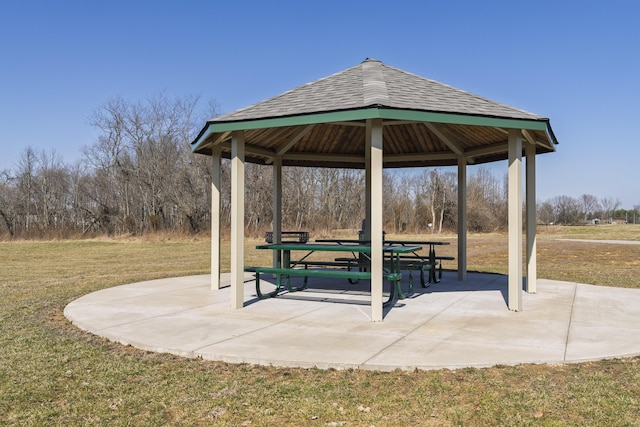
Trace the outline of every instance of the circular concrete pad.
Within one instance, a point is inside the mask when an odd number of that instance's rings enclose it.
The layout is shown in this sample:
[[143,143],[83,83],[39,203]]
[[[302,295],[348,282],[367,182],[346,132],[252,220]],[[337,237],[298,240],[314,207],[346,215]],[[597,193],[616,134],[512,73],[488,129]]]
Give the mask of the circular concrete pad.
[[[509,312],[506,302],[507,277],[499,275],[469,273],[467,281],[457,282],[455,273],[445,273],[443,281],[423,290],[418,284],[415,294],[385,311],[384,322],[370,322],[368,280],[353,286],[344,281],[310,279],[309,289],[302,292],[286,293],[268,300],[257,300],[252,276],[247,276],[244,288],[246,305],[241,309],[230,309],[230,287],[211,290],[209,275],[162,279],[109,288],[79,298],[65,307],[65,316],[78,327],[114,341],[147,350],[220,361],[295,367],[356,368],[386,370],[479,367],[528,363],[567,363],[640,354],[640,290],[605,287],[538,279],[538,294],[523,294],[523,312]],[[223,285],[229,283],[229,274],[222,277]]]

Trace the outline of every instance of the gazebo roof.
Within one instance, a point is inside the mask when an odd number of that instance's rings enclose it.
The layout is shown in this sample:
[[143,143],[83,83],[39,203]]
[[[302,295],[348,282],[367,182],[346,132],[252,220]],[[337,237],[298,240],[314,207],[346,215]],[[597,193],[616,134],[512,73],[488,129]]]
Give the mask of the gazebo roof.
[[231,133],[238,130],[245,131],[247,161],[264,164],[271,163],[274,157],[281,156],[283,165],[342,167],[364,168],[365,136],[366,119],[382,119],[384,132],[384,167],[436,166],[455,165],[460,157],[465,157],[468,163],[484,163],[507,158],[508,128],[522,129],[524,139],[536,145],[536,153],[552,152],[557,141],[547,118],[475,95],[452,87],[387,65],[377,60],[367,59],[358,65],[209,121],[192,144],[193,152],[210,154],[214,145],[220,144],[225,156],[229,157]]

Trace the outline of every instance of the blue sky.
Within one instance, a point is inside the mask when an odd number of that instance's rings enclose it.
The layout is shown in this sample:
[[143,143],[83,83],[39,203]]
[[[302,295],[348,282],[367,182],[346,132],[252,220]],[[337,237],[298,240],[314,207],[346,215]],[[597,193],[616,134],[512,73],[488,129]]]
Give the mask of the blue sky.
[[163,1],[159,0],[59,1],[0,0],[0,170],[13,168],[25,147],[55,151],[69,164],[81,158],[81,148],[94,142],[98,134],[89,124],[89,116],[109,99],[118,96],[135,103],[163,92],[168,96],[200,95],[204,103],[215,100],[226,113],[360,63],[369,56],[387,64],[501,102],[548,117],[560,143],[556,152],[538,157],[538,201],[565,194],[576,198],[582,194],[618,198],[625,209],[640,204],[639,175],[640,137],[640,0],[582,1],[376,1],[324,0],[320,2],[290,1]]

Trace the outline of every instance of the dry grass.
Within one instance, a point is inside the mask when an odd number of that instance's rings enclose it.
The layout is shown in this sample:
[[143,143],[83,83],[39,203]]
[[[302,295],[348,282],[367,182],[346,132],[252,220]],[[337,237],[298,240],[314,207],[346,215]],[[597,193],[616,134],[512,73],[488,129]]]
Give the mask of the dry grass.
[[572,226],[568,227],[556,226],[542,226],[538,227],[538,234],[543,238],[553,238],[558,239],[562,238],[573,239],[606,240],[617,240],[640,241],[640,225],[627,224],[625,225],[609,225],[587,226]]
[[[640,358],[635,358],[562,366],[528,365],[474,369],[383,373],[353,370],[284,369],[188,360],[117,345],[77,330],[61,314],[66,303],[94,290],[135,281],[208,272],[209,240],[164,238],[153,241],[146,239],[0,243],[0,323],[0,425],[201,425],[242,426],[303,425],[327,426],[485,425],[638,425],[640,417]],[[544,231],[538,240],[540,277],[616,286],[640,287],[640,246],[580,243],[554,240],[559,236],[576,235],[565,230]],[[502,235],[469,236],[470,269],[501,272],[506,268],[506,237]],[[269,262],[263,253],[252,249],[259,240],[247,244],[247,263]],[[592,227],[594,234],[577,233],[580,238],[599,238],[600,228]],[[626,230],[631,240],[638,240],[640,227]],[[455,245],[442,249],[455,255]]]

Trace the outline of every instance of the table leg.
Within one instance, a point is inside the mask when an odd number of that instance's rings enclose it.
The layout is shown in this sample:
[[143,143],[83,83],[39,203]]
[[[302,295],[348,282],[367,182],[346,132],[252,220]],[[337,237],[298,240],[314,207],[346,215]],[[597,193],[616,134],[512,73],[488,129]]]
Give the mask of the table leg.
[[429,263],[431,266],[429,273],[429,283],[437,283],[440,281],[437,279],[436,272],[436,262],[435,245],[430,245],[429,254]]
[[388,300],[383,303],[383,307],[385,308],[391,306],[393,306],[398,299],[396,292],[396,283],[391,281],[390,282],[390,294]]
[[261,291],[260,284],[260,274],[258,271],[256,274],[256,281],[255,279],[256,286],[256,290],[257,296],[261,299],[265,299],[269,298],[276,297],[280,289],[280,284],[278,283],[277,282],[276,289],[266,294]]
[[[277,268],[282,268],[282,251],[278,250],[276,251],[277,255]],[[279,289],[281,285],[281,275],[279,274],[276,275],[276,280],[277,288]]]
[[[289,292],[295,292],[304,290],[307,286],[308,282],[308,277],[304,275],[304,280],[303,285],[299,287],[295,287],[291,285],[290,280],[290,276],[285,274],[285,286]],[[290,254],[290,250],[283,250],[283,264],[286,268],[290,268],[291,266]]]
[[[405,299],[413,293],[413,285],[412,272],[410,269],[409,278],[409,285],[408,290],[406,294],[402,291],[401,283],[401,279],[394,282],[397,287],[397,293],[399,299]],[[401,269],[402,270],[401,266],[400,253],[395,254],[395,263],[392,263],[393,268],[392,272],[400,275],[401,278]]]
[[[398,299],[403,299],[410,295],[413,291],[413,285],[411,281],[410,283],[407,295],[403,293],[401,287],[401,280],[399,279],[397,280],[389,280],[390,286],[390,293],[389,297],[387,301],[383,303],[383,307],[393,306]],[[396,274],[401,274],[400,254],[392,254],[390,261],[390,272]]]

